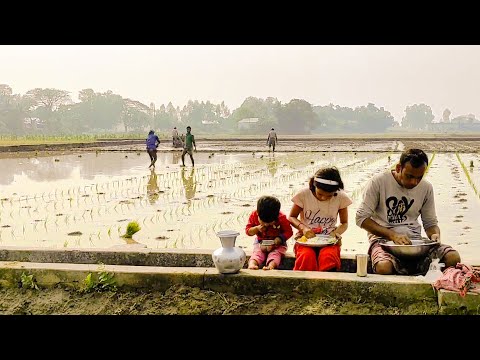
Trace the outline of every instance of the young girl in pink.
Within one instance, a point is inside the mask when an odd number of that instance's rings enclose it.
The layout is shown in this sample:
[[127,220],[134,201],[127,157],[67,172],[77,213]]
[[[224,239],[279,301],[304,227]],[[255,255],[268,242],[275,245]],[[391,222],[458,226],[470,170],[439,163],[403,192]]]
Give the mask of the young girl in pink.
[[[304,235],[308,238],[313,238],[316,232],[337,236],[340,240],[335,244],[319,248],[306,246],[297,242],[294,246],[294,252],[296,256],[294,270],[319,271],[331,271],[340,270],[341,266],[340,252],[341,246],[341,235],[348,229],[348,206],[353,202],[344,191],[344,185],[337,167],[320,168],[309,181],[309,187],[298,192],[292,199],[293,204],[289,216],[289,220],[292,225],[299,230],[295,236],[297,240]],[[337,228],[337,218],[341,222]]]
[[248,269],[258,269],[264,263],[263,270],[270,270],[278,268],[287,250],[286,242],[293,234],[290,223],[285,215],[280,211],[281,203],[276,197],[270,196],[261,196],[257,202],[257,209],[252,212],[245,229],[247,235],[252,236],[256,235],[253,251],[248,264]]

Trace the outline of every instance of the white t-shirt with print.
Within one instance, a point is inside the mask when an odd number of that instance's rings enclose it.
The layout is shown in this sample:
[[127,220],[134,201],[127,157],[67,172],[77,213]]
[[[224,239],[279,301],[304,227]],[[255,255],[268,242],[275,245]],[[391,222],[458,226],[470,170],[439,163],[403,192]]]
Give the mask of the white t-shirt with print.
[[309,188],[306,188],[297,193],[292,199],[292,202],[304,210],[300,213],[300,221],[311,228],[322,227],[323,229],[322,234],[328,234],[336,228],[337,224],[339,210],[347,207],[353,202],[343,190],[337,190],[337,196],[334,196],[328,200],[321,201],[316,198]]

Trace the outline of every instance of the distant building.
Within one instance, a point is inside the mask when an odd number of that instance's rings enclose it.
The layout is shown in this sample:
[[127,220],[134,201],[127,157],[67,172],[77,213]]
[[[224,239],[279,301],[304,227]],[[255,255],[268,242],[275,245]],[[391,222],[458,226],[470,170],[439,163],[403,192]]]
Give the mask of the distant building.
[[220,123],[216,120],[203,120],[200,122],[204,125],[215,125]]
[[445,132],[480,131],[480,121],[476,119],[474,114],[469,114],[467,115],[462,115],[452,119],[448,122],[433,123],[428,126],[428,130],[436,132]]
[[471,124],[480,123],[480,121],[476,119],[474,114],[470,114],[466,115],[462,115],[452,119],[451,122],[452,123],[465,124]]
[[259,120],[259,118],[247,118],[240,120],[238,123],[238,128],[239,130],[243,130],[250,129],[254,127],[258,124]]

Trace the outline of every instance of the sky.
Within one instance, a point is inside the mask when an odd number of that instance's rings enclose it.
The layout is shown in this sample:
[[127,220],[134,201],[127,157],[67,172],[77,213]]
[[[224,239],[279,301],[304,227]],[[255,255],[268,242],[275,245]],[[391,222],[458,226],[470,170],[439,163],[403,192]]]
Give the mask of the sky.
[[208,101],[217,104],[223,101],[233,111],[249,96],[260,98],[273,97],[286,104],[292,99],[303,99],[314,105],[334,104],[353,108],[366,105],[370,102],[390,112],[399,123],[405,114],[405,108],[416,103],[424,103],[431,106],[436,122],[440,119],[445,108],[452,110],[451,118],[466,114],[473,114],[480,119],[480,45],[474,45],[0,45],[0,83],[9,85],[15,94],[24,94],[33,88],[53,88],[70,91],[73,100],[77,103],[79,90],[90,88],[97,92],[111,91],[124,97],[140,101],[148,106],[152,102],[158,107],[169,102],[181,108],[190,100]]

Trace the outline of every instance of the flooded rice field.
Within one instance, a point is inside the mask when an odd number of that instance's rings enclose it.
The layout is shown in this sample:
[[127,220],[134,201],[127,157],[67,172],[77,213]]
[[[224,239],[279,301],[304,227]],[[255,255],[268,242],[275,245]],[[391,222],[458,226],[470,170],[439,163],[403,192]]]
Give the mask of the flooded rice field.
[[[308,180],[320,166],[334,165],[339,168],[348,194],[352,197],[353,203],[349,209],[349,228],[344,235],[342,251],[346,254],[367,251],[366,232],[355,225],[355,214],[367,181],[374,175],[394,165],[404,147],[401,141],[376,142],[374,151],[366,152],[367,146],[337,143],[333,148],[300,142],[285,144],[281,152],[269,153],[261,145],[244,143],[226,146],[224,142],[202,144],[202,152],[194,153],[196,167],[191,167],[190,158],[186,156],[186,168],[181,168],[180,152],[161,145],[155,171],[148,170],[149,159],[142,146],[122,151],[73,151],[63,154],[23,157],[14,156],[0,159],[0,246],[31,246],[57,248],[103,248],[202,249],[216,249],[221,245],[215,232],[227,229],[238,230],[237,245],[251,250],[253,238],[246,235],[244,229],[250,212],[255,209],[257,197],[266,194],[275,195],[281,200],[283,213],[288,214],[292,205],[291,199],[298,190],[307,186]],[[480,264],[479,226],[475,223],[480,217],[480,155],[474,150],[467,152],[428,152],[432,163],[426,178],[432,182],[435,190],[437,213],[443,241],[457,248],[465,262]],[[140,223],[141,230],[128,240],[122,237],[130,220]],[[293,246],[289,240],[289,251]]]

